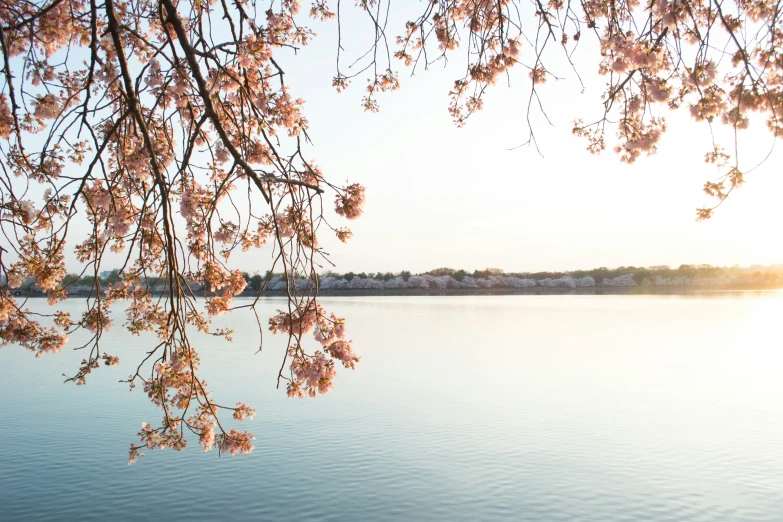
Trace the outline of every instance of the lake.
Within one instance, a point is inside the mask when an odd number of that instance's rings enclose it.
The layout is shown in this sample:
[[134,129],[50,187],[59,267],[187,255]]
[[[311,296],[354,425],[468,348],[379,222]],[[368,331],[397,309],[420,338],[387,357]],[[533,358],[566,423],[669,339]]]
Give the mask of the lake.
[[[292,400],[274,386],[286,339],[265,332],[262,353],[251,314],[242,311],[220,319],[219,324],[237,329],[233,343],[196,336],[203,362],[202,373],[220,403],[233,404],[240,399],[257,409],[256,419],[243,423],[256,437],[253,454],[233,457],[201,452],[194,436],[185,452],[149,451],[134,466],[127,466],[127,450],[143,420],[157,425],[162,417],[139,388],[131,392],[117,381],[132,372],[153,338],[133,337],[116,327],[104,340],[121,359],[120,367],[98,369],[84,387],[62,383],[61,373],[74,371],[83,355],[66,348],[62,353],[37,359],[17,346],[0,349],[0,395],[3,399],[0,446],[0,520],[346,520],[713,521],[783,521],[783,292],[704,293],[685,295],[551,295],[412,297],[338,297],[321,299],[324,308],[348,319],[348,336],[363,359],[354,371],[340,368],[334,392],[314,399]],[[266,319],[284,300],[270,297],[259,306]],[[63,307],[76,311],[82,305],[76,300]],[[45,299],[31,305],[45,308]]]

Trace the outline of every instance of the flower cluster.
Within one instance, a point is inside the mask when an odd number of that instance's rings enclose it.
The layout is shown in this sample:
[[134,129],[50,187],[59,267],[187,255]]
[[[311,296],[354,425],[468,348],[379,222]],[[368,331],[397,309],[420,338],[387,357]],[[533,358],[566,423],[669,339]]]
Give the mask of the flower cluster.
[[311,397],[315,397],[317,393],[325,394],[333,389],[334,385],[332,379],[337,375],[334,366],[334,361],[327,359],[322,352],[316,351],[313,356],[298,356],[299,348],[293,349],[291,368],[293,379],[289,382],[287,390],[289,397],[303,398],[305,394]]
[[365,188],[359,184],[351,184],[344,188],[342,193],[338,193],[335,199],[335,210],[337,214],[344,216],[348,219],[356,219],[362,215],[365,202]]
[[[322,198],[334,198],[336,215],[351,220],[362,216],[366,191],[358,182],[337,188],[306,156],[308,124],[303,102],[287,79],[280,53],[309,44],[315,34],[301,23],[299,0],[271,3],[265,11],[250,9],[241,1],[216,9],[212,2],[162,0],[91,3],[81,0],[6,2],[0,8],[2,68],[0,72],[0,168],[7,173],[0,204],[5,239],[0,260],[0,344],[19,344],[38,355],[60,351],[71,329],[84,328],[90,335],[89,354],[70,380],[80,385],[101,363],[113,367],[119,360],[99,349],[100,336],[111,323],[113,305],[126,302],[124,326],[132,333],[153,332],[158,341],[127,382],[143,384],[149,398],[165,412],[161,427],[143,426],[141,446],[131,446],[129,460],[137,459],[143,447],[185,448],[184,433],[198,432],[202,446],[236,454],[252,450],[250,434],[224,430],[217,417],[222,408],[235,413],[237,421],[250,416],[249,409],[216,404],[198,375],[198,354],[188,333],[194,329],[230,340],[229,330],[212,328],[211,317],[226,312],[248,283],[230,264],[234,251],[267,248],[277,266],[285,266],[290,311],[273,317],[270,328],[289,335],[290,396],[312,395],[331,390],[336,360],[351,369],[359,360],[344,337],[343,319],[325,315],[308,291],[290,282],[298,278],[316,281],[315,267],[326,255],[319,243],[316,231],[330,229],[344,242],[352,233],[327,221]],[[668,125],[660,111],[683,109],[697,121],[736,133],[762,120],[773,136],[783,135],[783,50],[778,3],[767,0],[739,0],[721,5],[703,0],[536,2],[531,11],[537,34],[527,34],[518,20],[526,6],[515,0],[433,0],[403,28],[396,51],[381,52],[388,30],[374,12],[376,1],[357,3],[374,26],[376,39],[351,72],[336,70],[334,85],[343,90],[359,70],[369,72],[364,108],[377,111],[376,95],[400,87],[391,56],[423,69],[464,47],[465,69],[450,91],[449,111],[459,125],[482,107],[486,88],[522,69],[531,104],[545,105],[537,93],[558,78],[551,52],[562,52],[560,63],[572,64],[573,49],[584,33],[599,35],[601,56],[598,71],[608,79],[600,118],[576,123],[572,132],[587,139],[591,153],[606,149],[605,124],[616,121],[617,143],[609,145],[628,164],[656,151]],[[121,261],[119,282],[107,287],[94,276],[85,313],[75,320],[57,312],[50,314],[55,326],[45,327],[11,296],[12,291],[43,292],[52,304],[66,298],[72,283],[64,266],[68,248],[87,274],[98,275],[106,266],[106,253]],[[705,184],[705,193],[722,201],[745,180],[737,157],[708,156],[723,176]],[[322,21],[334,17],[333,3],[314,0],[309,15]],[[312,330],[321,348],[309,355],[301,345],[301,335]],[[70,226],[77,214],[86,227]],[[216,46],[210,34],[226,35]],[[709,217],[713,208],[704,208],[698,216]]]
[[[739,0],[721,5],[700,0],[674,0],[619,2],[600,0],[582,0],[574,4],[557,0],[535,3],[529,15],[538,19],[537,29],[532,35],[517,23],[524,4],[511,0],[492,2],[484,0],[429,1],[426,13],[406,23],[394,56],[412,68],[451,58],[462,40],[467,40],[465,71],[450,91],[449,111],[459,126],[483,106],[483,95],[502,76],[514,79],[509,69],[519,63],[527,69],[530,86],[527,125],[532,126],[531,110],[539,109],[547,119],[545,103],[537,91],[555,74],[551,68],[565,63],[580,75],[573,60],[575,48],[584,33],[599,35],[600,48],[599,74],[607,77],[602,114],[587,124],[576,118],[572,133],[587,140],[587,148],[592,154],[606,150],[606,124],[617,123],[617,144],[611,147],[623,162],[632,163],[643,155],[654,153],[667,126],[662,112],[685,108],[696,122],[720,123],[728,127],[724,139],[739,142],[731,134],[751,127],[756,112],[774,138],[783,135],[783,51],[778,2],[763,0]],[[346,86],[349,76],[338,70],[338,88]],[[377,54],[367,53],[373,57],[368,66],[378,67]],[[722,201],[730,191],[711,194]],[[536,144],[535,132],[530,127],[530,143]],[[520,41],[531,42],[530,50],[521,48]],[[710,127],[709,133],[715,143],[717,136]]]
[[232,456],[236,455],[237,453],[242,454],[250,453],[255,448],[250,441],[256,438],[248,432],[239,432],[232,428],[230,432],[222,436],[219,445],[221,451],[228,453]]
[[46,328],[30,318],[30,312],[21,309],[15,299],[4,289],[0,289],[0,346],[11,344],[17,344],[35,353],[37,358],[45,354],[53,354],[59,352],[67,341],[67,336],[54,328]]
[[[312,301],[302,305],[290,313],[278,310],[278,315],[270,319],[270,330],[274,333],[286,333],[293,341],[287,350],[292,361],[290,365],[291,375],[288,384],[288,397],[302,398],[305,394],[314,398],[317,393],[325,394],[333,388],[333,379],[336,375],[334,360],[341,362],[344,367],[353,369],[356,363],[362,359],[353,352],[350,342],[345,340],[345,319],[336,316],[332,313],[328,316],[320,306]],[[312,332],[314,337],[320,343],[324,351],[317,350],[313,355],[306,354],[300,344],[302,335]]]
[[255,410],[249,407],[245,404],[237,401],[237,406],[233,414],[233,418],[238,421],[243,421],[247,418],[252,419],[255,415]]
[[[231,310],[234,297],[244,291],[248,281],[230,262],[235,251],[259,249],[271,244],[272,257],[298,273],[312,273],[322,252],[316,232],[326,226],[345,242],[352,233],[325,220],[323,198],[337,196],[336,213],[349,220],[361,216],[365,189],[357,184],[338,189],[304,153],[308,126],[303,101],[285,81],[278,52],[307,45],[315,34],[301,23],[299,0],[286,0],[257,13],[238,2],[221,18],[208,2],[107,2],[97,7],[84,0],[32,1],[0,6],[0,48],[5,66],[0,71],[0,167],[8,174],[0,205],[6,241],[0,248],[0,344],[19,344],[38,355],[60,351],[71,332],[81,329],[88,335],[87,354],[68,381],[83,385],[97,368],[119,366],[119,358],[103,351],[102,335],[118,322],[131,333],[152,332],[158,341],[127,380],[131,388],[141,383],[148,398],[165,412],[160,426],[145,424],[139,434],[141,445],[130,446],[129,461],[134,462],[145,448],[185,448],[185,434],[197,432],[201,446],[237,454],[250,452],[252,435],[222,428],[218,412],[230,411],[236,421],[252,418],[254,411],[242,402],[231,408],[214,401],[199,374],[199,355],[191,341],[193,330],[231,341],[231,330],[213,327],[211,318]],[[55,325],[45,327],[11,295],[17,292],[45,294],[52,305],[74,293],[88,294],[86,308],[76,317],[57,311],[46,315]],[[343,337],[343,320],[322,317],[320,309],[313,320],[319,335],[335,342]],[[388,69],[373,76],[367,96],[398,88],[397,74]],[[107,253],[122,263],[112,283],[100,280]],[[322,21],[335,17],[329,2],[316,0],[309,14]],[[328,354],[349,365],[359,360],[341,343]],[[80,265],[79,274],[67,274],[66,259],[71,251]],[[205,29],[231,35],[215,47]],[[289,298],[296,309],[304,298],[295,288]],[[70,226],[75,216],[85,220],[85,227]]]

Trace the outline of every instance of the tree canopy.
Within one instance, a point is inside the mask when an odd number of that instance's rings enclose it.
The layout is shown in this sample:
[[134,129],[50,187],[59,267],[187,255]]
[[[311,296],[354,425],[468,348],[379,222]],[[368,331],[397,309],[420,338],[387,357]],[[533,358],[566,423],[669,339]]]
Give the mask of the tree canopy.
[[[317,233],[332,233],[343,242],[352,236],[344,221],[360,217],[365,200],[363,185],[334,183],[309,156],[307,119],[294,85],[289,86],[279,57],[293,58],[296,49],[316,41],[306,19],[339,25],[334,87],[343,91],[355,77],[369,79],[361,104],[369,111],[378,111],[378,93],[399,88],[399,67],[424,68],[445,58],[463,59],[464,71],[449,90],[449,112],[459,126],[480,108],[489,87],[514,67],[528,71],[527,111],[542,107],[538,94],[557,73],[552,62],[567,63],[574,73],[597,71],[607,79],[598,119],[585,122],[576,115],[572,132],[585,138],[590,152],[599,153],[609,143],[622,161],[630,163],[657,150],[668,112],[682,109],[709,128],[720,123],[733,135],[759,121],[774,137],[783,133],[783,32],[780,0],[617,0],[543,1],[436,0],[401,7],[389,0],[360,0],[354,5],[316,0],[301,14],[299,1],[207,0],[0,0],[0,206],[2,210],[0,340],[24,346],[38,356],[59,351],[72,331],[84,328],[92,334],[86,358],[69,380],[81,385],[98,366],[119,363],[101,344],[101,333],[111,326],[110,308],[123,301],[129,332],[154,331],[159,342],[126,380],[132,386],[138,383],[164,414],[160,425],[143,424],[140,444],[131,444],[130,461],[135,461],[143,447],[185,448],[187,434],[195,434],[201,446],[234,454],[252,451],[252,434],[222,428],[219,412],[224,410],[240,421],[254,413],[245,403],[229,406],[216,403],[199,376],[199,356],[189,332],[198,331],[229,337],[230,332],[211,327],[210,317],[232,310],[232,297],[243,291],[248,281],[231,264],[232,253],[272,246],[268,272],[311,275],[325,258]],[[287,307],[269,320],[270,330],[289,336],[278,380],[292,397],[314,396],[332,389],[336,363],[350,369],[360,360],[345,337],[345,320],[325,312],[317,302],[317,287],[304,291],[291,284]],[[66,277],[65,248],[73,248],[94,288],[81,318],[57,311],[42,319],[11,293],[31,277],[55,307],[78,278]],[[712,150],[698,152],[722,171],[704,186],[716,203],[697,211],[705,219],[744,180],[736,139],[723,144],[715,140]],[[371,30],[366,51],[346,69],[342,39],[362,18]],[[107,283],[99,277],[107,251],[124,258],[116,281]],[[588,37],[600,51],[593,63],[574,63],[573,52]],[[402,27],[387,26],[392,8],[411,9],[410,21]],[[347,9],[357,10],[361,17],[345,23]],[[150,288],[163,284],[163,295],[153,295]],[[310,332],[316,337],[312,347],[304,337]]]

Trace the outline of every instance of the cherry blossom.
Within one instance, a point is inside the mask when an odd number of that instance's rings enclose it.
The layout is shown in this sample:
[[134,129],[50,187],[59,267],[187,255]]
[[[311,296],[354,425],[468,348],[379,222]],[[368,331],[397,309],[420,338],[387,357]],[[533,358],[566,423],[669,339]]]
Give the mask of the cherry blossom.
[[[305,102],[283,67],[316,38],[308,23],[341,23],[341,32],[351,29],[334,2],[317,0],[302,12],[299,1],[285,0],[257,10],[248,2],[29,0],[0,6],[0,212],[4,231],[0,246],[0,343],[18,345],[38,357],[60,352],[71,333],[80,329],[87,339],[83,360],[66,381],[84,386],[93,371],[109,371],[126,363],[105,351],[104,332],[112,327],[155,336],[145,358],[132,362],[126,384],[139,388],[163,413],[160,424],[144,424],[129,452],[129,463],[137,461],[143,448],[185,449],[188,435],[196,435],[202,448],[238,455],[251,452],[253,436],[221,423],[221,412],[238,422],[252,417],[252,407],[223,405],[200,376],[199,334],[231,340],[232,331],[212,325],[213,318],[241,306],[234,300],[248,285],[235,262],[237,250],[263,254],[272,273],[263,288],[285,291],[288,302],[269,322],[270,331],[289,337],[277,383],[285,383],[289,397],[317,396],[333,389],[336,363],[351,369],[361,360],[346,337],[346,322],[318,304],[318,288],[411,288],[436,291],[466,288],[525,288],[542,283],[495,273],[485,277],[415,276],[382,282],[373,278],[319,279],[314,268],[331,262],[319,239],[326,232],[345,242],[353,235],[343,224],[364,214],[365,186],[354,181],[338,184],[311,159]],[[546,109],[539,93],[576,68],[574,49],[583,37],[595,38],[598,50],[590,69],[606,78],[598,116],[582,115],[571,129],[596,154],[609,147],[627,164],[658,151],[668,127],[666,114],[680,109],[711,132],[718,126],[733,136],[760,122],[772,137],[783,136],[783,66],[779,2],[683,0],[621,3],[590,0],[525,4],[511,0],[439,0],[401,7],[416,10],[396,32],[373,12],[391,5],[382,1],[357,3],[374,36],[356,59],[344,60],[348,41],[338,43],[334,88],[349,91],[353,78],[364,75],[360,105],[372,113],[402,82],[397,63],[415,73],[441,60],[464,60],[443,104],[459,126],[481,109],[490,86],[508,80],[523,81],[530,110]],[[710,150],[696,152],[721,171],[719,177],[704,184],[704,192],[718,202],[697,211],[704,220],[746,179],[738,147],[725,149],[715,140]],[[81,276],[93,277],[83,313],[70,317],[55,308],[76,287],[67,277],[66,256],[75,256]],[[26,306],[27,295],[43,293],[53,307],[50,314],[36,315]],[[563,276],[543,284],[573,288],[596,283]],[[120,281],[107,285],[97,276],[106,268],[117,268]],[[628,278],[614,278],[604,285],[630,285]],[[538,143],[528,117],[529,143]]]

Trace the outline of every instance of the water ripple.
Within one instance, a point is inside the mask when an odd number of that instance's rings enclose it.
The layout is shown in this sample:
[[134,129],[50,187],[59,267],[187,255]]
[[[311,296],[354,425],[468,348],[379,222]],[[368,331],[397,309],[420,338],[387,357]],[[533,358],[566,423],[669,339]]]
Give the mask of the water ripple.
[[[686,521],[783,521],[783,359],[778,324],[759,318],[779,317],[780,297],[750,294],[742,298],[652,296],[501,296],[491,297],[331,298],[323,306],[349,318],[351,336],[364,359],[356,372],[342,371],[334,393],[314,401],[290,401],[272,387],[283,344],[267,336],[263,353],[256,355],[254,333],[242,330],[242,316],[224,319],[238,331],[232,346],[202,339],[202,356],[210,384],[223,401],[243,400],[259,410],[248,428],[257,435],[255,452],[230,459],[189,448],[186,452],[150,451],[136,466],[128,467],[124,457],[140,423],[161,417],[140,394],[115,383],[126,371],[100,370],[85,388],[61,385],[59,374],[72,370],[82,354],[69,352],[37,361],[15,347],[0,350],[0,395],[4,400],[0,448],[0,520],[165,520],[470,521],[583,521],[587,522]],[[109,339],[126,362],[143,350],[145,341],[113,331]],[[270,298],[261,312],[270,313],[279,303]]]

